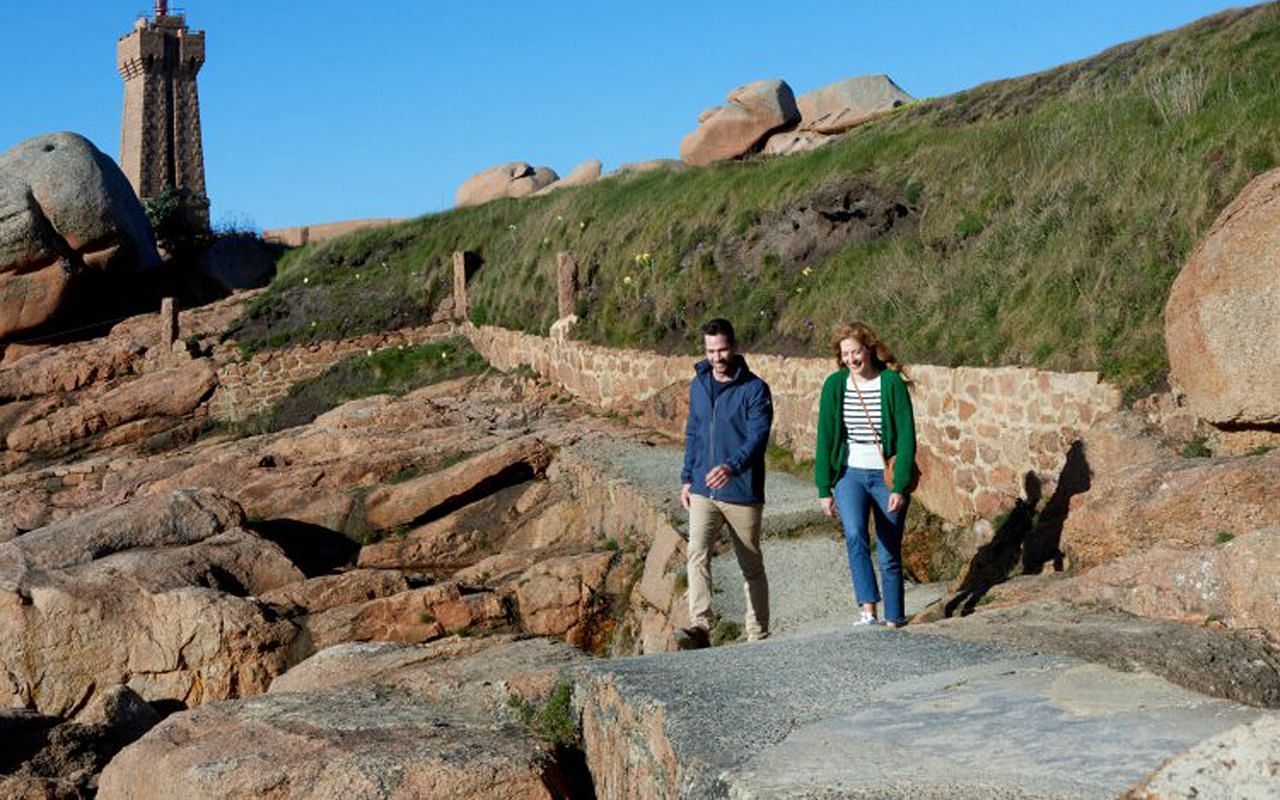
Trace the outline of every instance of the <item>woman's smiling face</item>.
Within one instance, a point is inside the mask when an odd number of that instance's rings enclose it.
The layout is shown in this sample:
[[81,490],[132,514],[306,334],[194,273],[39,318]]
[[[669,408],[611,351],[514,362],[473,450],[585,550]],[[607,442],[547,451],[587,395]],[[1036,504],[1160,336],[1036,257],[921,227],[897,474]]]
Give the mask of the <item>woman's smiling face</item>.
[[857,339],[850,337],[840,341],[840,354],[841,362],[855,373],[861,371],[863,365],[870,360],[870,354],[866,347]]

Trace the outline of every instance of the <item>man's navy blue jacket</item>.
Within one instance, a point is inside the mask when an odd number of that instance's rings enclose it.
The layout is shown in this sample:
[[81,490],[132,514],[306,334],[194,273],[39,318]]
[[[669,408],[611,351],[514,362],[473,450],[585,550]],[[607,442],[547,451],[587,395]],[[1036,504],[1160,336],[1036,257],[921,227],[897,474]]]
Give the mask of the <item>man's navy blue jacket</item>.
[[[773,418],[771,393],[767,384],[748,369],[744,359],[738,356],[736,377],[728,383],[720,385],[716,393],[710,361],[704,360],[695,365],[696,374],[690,386],[689,414],[686,429],[682,484],[691,484],[691,492],[702,496],[734,503],[764,503],[765,453]],[[727,465],[733,474],[729,484],[716,490],[710,490],[705,483],[707,471],[721,464]]]

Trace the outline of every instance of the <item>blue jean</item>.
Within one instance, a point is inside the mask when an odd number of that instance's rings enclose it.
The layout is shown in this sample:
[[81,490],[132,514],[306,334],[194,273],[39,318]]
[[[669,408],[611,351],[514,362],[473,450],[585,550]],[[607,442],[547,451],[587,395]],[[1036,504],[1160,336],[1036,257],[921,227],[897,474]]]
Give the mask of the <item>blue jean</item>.
[[890,489],[885,485],[882,470],[848,468],[836,482],[833,494],[844,531],[848,559],[857,604],[880,603],[881,595],[870,560],[869,545],[869,517],[874,513],[879,566],[884,589],[884,620],[893,623],[905,623],[904,588],[901,570],[901,554],[903,530],[907,508],[906,504],[892,515],[887,511]]

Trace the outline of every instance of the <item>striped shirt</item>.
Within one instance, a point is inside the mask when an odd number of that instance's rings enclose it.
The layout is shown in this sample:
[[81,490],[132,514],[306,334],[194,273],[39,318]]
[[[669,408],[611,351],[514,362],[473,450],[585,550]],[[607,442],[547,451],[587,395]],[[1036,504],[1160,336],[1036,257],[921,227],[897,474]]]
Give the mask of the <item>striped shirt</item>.
[[870,381],[858,381],[855,389],[854,378],[851,373],[846,388],[843,409],[843,419],[847,433],[848,455],[848,466],[852,468],[883,469],[884,461],[877,437],[882,435],[881,379],[879,375]]

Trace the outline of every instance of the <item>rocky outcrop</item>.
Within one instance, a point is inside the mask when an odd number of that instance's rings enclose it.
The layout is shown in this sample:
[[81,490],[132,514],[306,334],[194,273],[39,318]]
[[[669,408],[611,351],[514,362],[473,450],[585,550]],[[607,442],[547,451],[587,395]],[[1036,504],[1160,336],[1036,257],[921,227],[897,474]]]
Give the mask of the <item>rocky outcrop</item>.
[[1170,800],[1186,798],[1258,798],[1274,796],[1280,774],[1280,717],[1271,716],[1230,729],[1197,745],[1184,753],[1169,759],[1149,777],[1123,795],[1124,800]]
[[368,687],[350,687],[331,693],[275,694],[232,703],[207,706],[169,718],[148,735],[118,755],[101,775],[98,797],[102,800],[151,797],[220,798],[270,797],[315,800],[345,800],[352,797],[407,797],[538,798],[555,797],[544,782],[557,783],[547,752],[531,734],[512,728],[495,730],[487,718],[460,713],[452,703],[435,705]]
[[409,591],[409,583],[402,572],[393,570],[356,569],[338,574],[321,576],[303,581],[293,582],[258,594],[258,598],[265,603],[288,608],[306,613],[316,613],[343,606],[361,603]]
[[1188,621],[1142,617],[1094,600],[1087,589],[1076,591],[1080,581],[1035,578],[1016,579],[1012,584],[1027,583],[1032,585],[1013,588],[1024,601],[1007,607],[1003,585],[996,603],[967,616],[949,619],[937,624],[910,626],[912,631],[977,643],[999,643],[1026,652],[1051,653],[1079,658],[1125,672],[1141,670],[1198,693],[1264,708],[1280,708],[1280,648],[1252,632],[1205,624],[1203,619]]
[[52,133],[27,139],[0,155],[0,299],[0,339],[40,328],[72,307],[91,318],[104,316],[103,296],[85,296],[82,292],[158,266],[159,259],[144,210],[119,167],[84,137],[71,133]]
[[518,723],[517,706],[537,707],[556,685],[561,668],[583,658],[569,648],[543,641],[500,638],[485,641],[454,639],[423,647],[387,645],[346,645],[321,652],[280,678],[266,696],[197,709],[173,716],[116,758],[101,776],[100,799],[155,796],[210,797],[348,798],[353,796],[519,798],[570,796],[570,781],[545,744]]
[[602,162],[597,159],[589,159],[578,164],[564,177],[537,190],[535,194],[540,195],[547,194],[562,188],[589,184],[599,179],[602,173]]
[[835,136],[806,130],[797,129],[780,132],[769,136],[762,147],[761,152],[766,155],[780,156],[809,151],[822,146],[834,140]]
[[801,116],[798,129],[827,135],[839,134],[902,105],[912,102],[914,98],[905,92],[887,75],[881,74],[848,78],[798,96],[796,103]]
[[753,151],[769,133],[796,122],[800,117],[791,88],[781,79],[759,81],[735,88],[727,96],[728,105],[704,111],[699,118],[699,127],[683,138],[680,147],[680,160],[689,165],[705,165],[716,161],[737,158]]
[[1172,382],[1186,393],[1192,411],[1215,424],[1280,426],[1280,323],[1280,272],[1275,266],[1280,260],[1280,169],[1257,176],[1221,214],[1174,281],[1165,309],[1165,332]]
[[1280,486],[1280,450],[1261,455],[1228,458],[1160,460],[1112,472],[1088,491],[1071,497],[1070,510],[1062,526],[1060,546],[1074,569],[1089,569],[1126,554],[1143,550],[1159,544],[1188,549],[1212,545],[1222,534],[1237,535],[1260,528],[1280,526],[1280,506],[1274,499],[1275,487]]
[[[91,436],[121,428],[127,423],[152,418],[176,420],[190,413],[209,395],[216,383],[216,372],[208,360],[189,360],[176,366],[147,373],[94,396],[75,396],[74,401],[27,417],[9,431],[5,439],[6,448],[17,452],[57,451]],[[117,442],[133,440],[155,431],[143,428],[130,437],[128,429],[112,438]]]
[[515,582],[514,592],[522,625],[529,633],[557,638],[591,652],[597,652],[607,644],[607,638],[616,623],[616,607],[626,607],[633,577],[642,563],[627,554],[606,551],[539,560]]
[[364,499],[366,518],[373,529],[383,530],[418,520],[448,504],[455,506],[488,486],[490,491],[502,482],[515,483],[527,480],[544,472],[551,459],[551,452],[544,443],[534,437],[525,437],[478,455],[442,471],[371,491]]
[[1238,534],[1222,534],[1223,541],[1217,545],[1189,550],[1163,545],[1107,563],[1050,590],[1055,595],[1077,602],[1118,609],[1145,617],[1172,619],[1197,624],[1211,624],[1239,630],[1258,630],[1280,642],[1280,586],[1270,566],[1280,562],[1280,528],[1269,528]]
[[226,499],[195,490],[142,499],[121,507],[81,515],[25,534],[0,546],[0,667],[9,679],[0,685],[0,702],[32,708],[61,717],[80,711],[100,690],[125,683],[148,700],[162,699],[193,704],[260,691],[288,665],[294,626],[267,613],[250,595],[303,578],[276,546],[242,530],[240,509]]
[[456,192],[455,207],[478,205],[497,199],[508,197],[516,198],[530,196],[560,179],[553,169],[543,166],[535,168],[524,162],[510,162],[491,167],[468,178]]
[[0,369],[0,404],[60,392],[71,392],[91,384],[129,375],[136,369],[147,351],[146,346],[132,339],[112,337],[100,342],[87,345],[76,343],[41,350],[27,355],[22,359]]
[[562,678],[563,668],[589,660],[579,649],[547,639],[497,634],[487,637],[453,637],[419,645],[388,643],[347,643],[321,650],[277,678],[270,687],[271,694],[337,690],[352,685],[380,685],[411,692],[417,697],[437,701],[455,700],[501,719],[511,711],[511,693],[530,701],[550,694]]
[[479,591],[451,582],[411,590],[365,602],[339,606],[305,617],[300,623],[306,637],[306,651],[311,652],[344,642],[383,641],[407,643],[423,643],[458,633],[469,635],[495,629],[509,623],[508,611],[501,597],[489,591]]
[[[160,720],[159,714],[128,687],[118,686],[103,693],[99,701],[76,722],[67,722],[53,726],[33,745],[24,741],[20,730],[16,741],[13,732],[0,722],[0,730],[9,752],[22,757],[23,762],[19,768],[0,767],[0,796],[14,800],[93,797],[96,788],[97,776],[105,766],[122,748],[138,739]],[[57,720],[41,718],[47,725]]]
[[848,78],[804,94],[795,99],[800,118],[794,129],[782,131],[769,136],[761,150],[767,155],[786,155],[815,149],[830,142],[837,136],[857,126],[877,118],[914,99],[899,88],[886,74]]

